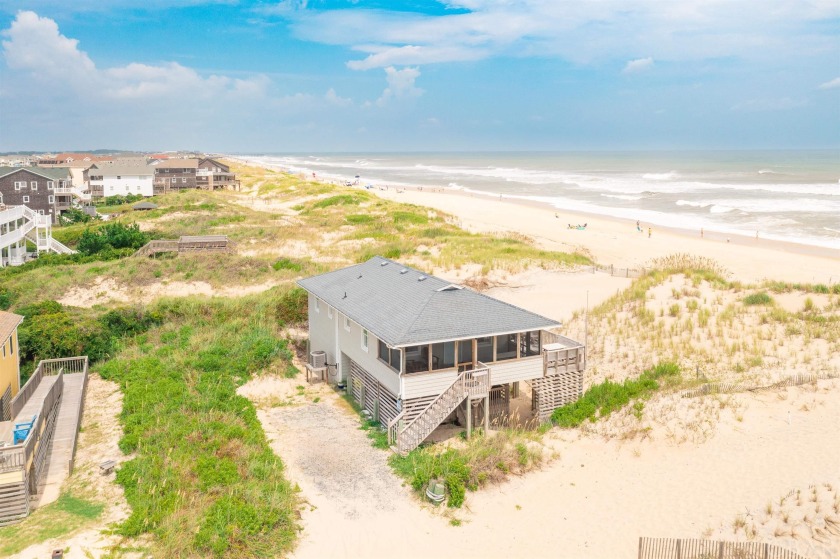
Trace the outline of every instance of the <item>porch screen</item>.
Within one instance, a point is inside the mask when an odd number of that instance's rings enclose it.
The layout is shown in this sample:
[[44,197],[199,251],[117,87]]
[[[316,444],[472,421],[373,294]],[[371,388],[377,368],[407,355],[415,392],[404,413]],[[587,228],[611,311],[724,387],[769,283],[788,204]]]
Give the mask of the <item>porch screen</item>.
[[443,342],[441,343],[432,344],[432,370],[438,370],[452,368],[455,366],[455,342]]
[[477,360],[483,363],[489,363],[493,361],[493,338],[490,337],[477,338]]
[[424,372],[429,370],[429,345],[423,345],[421,346],[413,346],[405,348],[406,356],[406,373]]
[[520,334],[520,357],[539,355],[540,351],[540,331],[531,331]]
[[517,334],[508,334],[504,335],[496,336],[496,361],[515,359],[517,356]]

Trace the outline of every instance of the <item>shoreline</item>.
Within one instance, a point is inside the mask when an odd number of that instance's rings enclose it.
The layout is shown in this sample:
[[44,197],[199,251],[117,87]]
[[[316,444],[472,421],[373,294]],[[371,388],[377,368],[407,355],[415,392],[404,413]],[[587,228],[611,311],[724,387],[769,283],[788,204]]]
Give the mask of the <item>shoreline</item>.
[[[840,282],[840,249],[763,238],[759,239],[707,229],[701,239],[699,231],[654,225],[642,222],[642,233],[638,232],[634,221],[604,215],[556,209],[550,203],[502,195],[481,194],[442,187],[400,186],[373,185],[370,189],[355,185],[380,197],[443,211],[458,219],[465,230],[476,232],[516,233],[528,236],[541,248],[566,252],[583,251],[601,265],[613,265],[617,268],[635,268],[650,267],[653,259],[684,253],[713,259],[728,270],[735,279],[749,283],[756,283],[766,280],[832,285]],[[300,176],[277,165],[265,164],[241,157],[232,159],[244,164]],[[567,229],[568,224],[574,225],[587,222],[587,230]],[[320,180],[304,173],[302,179],[307,181]],[[345,182],[327,176],[323,182]],[[648,237],[649,226],[652,234]]]

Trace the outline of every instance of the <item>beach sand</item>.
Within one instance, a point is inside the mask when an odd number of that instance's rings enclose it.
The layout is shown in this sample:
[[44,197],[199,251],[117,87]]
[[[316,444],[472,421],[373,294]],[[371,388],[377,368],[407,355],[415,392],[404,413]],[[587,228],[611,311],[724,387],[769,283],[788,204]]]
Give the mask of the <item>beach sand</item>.
[[[706,230],[701,239],[700,232],[663,228],[641,223],[642,233],[636,231],[636,222],[585,214],[565,212],[534,202],[444,190],[402,188],[372,189],[373,193],[392,200],[434,208],[455,216],[464,229],[479,232],[520,233],[532,238],[538,245],[547,249],[566,251],[583,250],[603,265],[612,265],[617,269],[651,266],[651,260],[677,253],[687,253],[714,259],[732,273],[731,279],[749,283],[770,279],[790,282],[831,284],[840,282],[840,247],[833,249],[755,238],[724,234]],[[569,224],[574,225],[587,223],[586,230],[568,229]]]

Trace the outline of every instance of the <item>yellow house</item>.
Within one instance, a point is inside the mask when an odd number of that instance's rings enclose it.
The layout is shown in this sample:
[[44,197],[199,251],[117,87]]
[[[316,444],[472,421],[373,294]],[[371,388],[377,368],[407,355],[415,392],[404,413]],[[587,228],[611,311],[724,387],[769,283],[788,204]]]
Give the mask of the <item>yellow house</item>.
[[18,392],[20,387],[19,350],[17,332],[17,328],[25,317],[4,311],[0,311],[0,421],[7,421],[11,420],[10,408],[12,399]]

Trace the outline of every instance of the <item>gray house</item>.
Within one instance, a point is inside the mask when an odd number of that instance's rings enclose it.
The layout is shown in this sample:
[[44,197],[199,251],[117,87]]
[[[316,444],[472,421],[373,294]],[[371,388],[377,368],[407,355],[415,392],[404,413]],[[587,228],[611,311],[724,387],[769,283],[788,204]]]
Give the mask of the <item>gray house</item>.
[[366,262],[297,282],[309,295],[310,361],[307,372],[321,374],[330,382],[346,383],[349,394],[388,429],[391,444],[402,453],[416,447],[443,422],[455,416],[466,420],[468,433],[474,420],[483,420],[486,427],[491,418],[509,414],[510,396],[518,394],[520,381],[530,383],[533,409],[539,420],[545,420],[553,409],[577,399],[582,391],[582,372],[585,366],[583,345],[548,330],[560,326],[558,322],[381,257],[375,257]]

